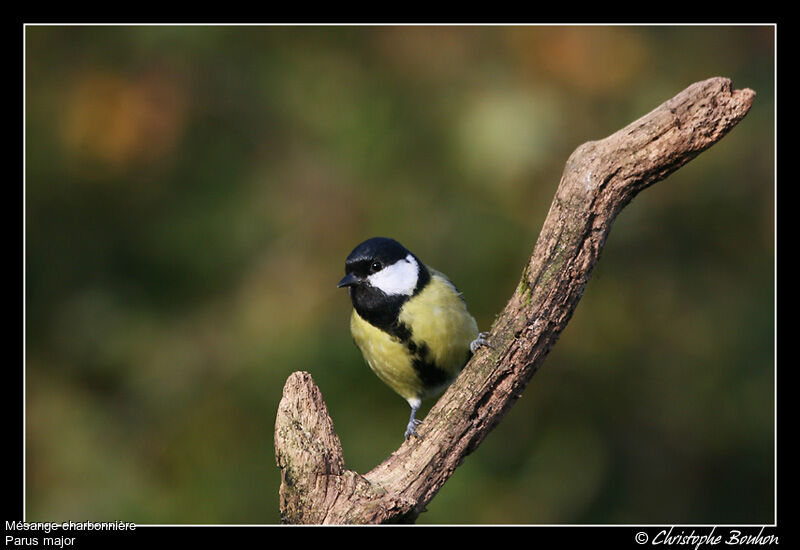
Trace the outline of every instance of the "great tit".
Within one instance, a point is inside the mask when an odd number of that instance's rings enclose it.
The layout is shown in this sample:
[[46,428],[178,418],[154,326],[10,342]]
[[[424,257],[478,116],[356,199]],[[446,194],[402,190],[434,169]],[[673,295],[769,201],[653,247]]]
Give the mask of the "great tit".
[[393,239],[377,237],[362,242],[348,256],[345,263],[345,276],[338,284],[338,288],[348,287],[353,307],[350,324],[352,336],[369,366],[379,378],[409,403],[411,412],[404,437],[417,436],[416,427],[420,421],[415,418],[422,399],[440,393],[455,379],[470,358],[480,346],[487,345],[487,333],[479,333],[476,321],[469,312],[460,292],[445,275],[422,263],[419,258]]

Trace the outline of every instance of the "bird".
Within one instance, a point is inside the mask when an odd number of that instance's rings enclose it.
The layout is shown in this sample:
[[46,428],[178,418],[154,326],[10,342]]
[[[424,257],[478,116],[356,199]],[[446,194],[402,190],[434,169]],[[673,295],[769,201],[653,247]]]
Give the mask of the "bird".
[[476,320],[469,312],[463,296],[447,276],[427,265],[395,239],[383,237],[373,237],[357,245],[347,257],[345,263],[345,274],[336,287],[348,289],[353,308],[350,320],[351,335],[369,367],[382,381],[408,402],[411,412],[404,436],[407,441],[412,435],[419,438],[416,429],[420,421],[416,415],[423,399],[440,393],[453,382],[470,358],[481,346],[488,346],[488,333],[479,332]]

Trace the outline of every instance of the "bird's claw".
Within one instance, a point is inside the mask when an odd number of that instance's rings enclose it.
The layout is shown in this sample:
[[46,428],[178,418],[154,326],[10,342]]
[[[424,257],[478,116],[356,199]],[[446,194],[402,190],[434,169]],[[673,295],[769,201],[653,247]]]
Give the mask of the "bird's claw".
[[480,332],[477,338],[470,343],[470,350],[474,355],[480,347],[491,347],[488,340],[489,332]]
[[416,432],[416,428],[422,421],[418,419],[413,419],[409,421],[404,437],[407,441],[412,435],[418,438],[422,437]]

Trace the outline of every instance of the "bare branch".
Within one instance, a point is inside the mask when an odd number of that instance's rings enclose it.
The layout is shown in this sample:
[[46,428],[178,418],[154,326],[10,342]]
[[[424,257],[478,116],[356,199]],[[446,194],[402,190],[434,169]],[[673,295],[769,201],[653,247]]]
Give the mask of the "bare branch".
[[756,93],[748,89],[733,91],[729,79],[718,77],[695,83],[638,120],[604,139],[583,144],[570,155],[538,240],[516,290],[492,328],[489,339],[493,348],[480,350],[428,414],[417,430],[422,437],[408,440],[386,460],[364,476],[345,468],[341,446],[319,391],[308,373],[293,373],[287,381],[277,415],[275,437],[277,462],[282,471],[281,500],[282,521],[290,523],[372,523],[413,521],[467,455],[473,452],[519,397],[568,322],[582,294],[617,214],[643,189],[661,180],[722,138],[748,113]]

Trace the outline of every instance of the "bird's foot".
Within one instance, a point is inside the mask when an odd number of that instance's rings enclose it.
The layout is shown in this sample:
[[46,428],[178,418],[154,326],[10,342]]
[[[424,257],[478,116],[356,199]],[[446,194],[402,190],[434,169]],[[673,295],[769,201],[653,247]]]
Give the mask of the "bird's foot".
[[480,332],[477,338],[470,343],[470,350],[474,355],[480,347],[491,347],[488,340],[489,332]]
[[422,437],[416,432],[416,428],[422,421],[413,417],[408,423],[404,436],[407,441],[412,435],[418,438]]

